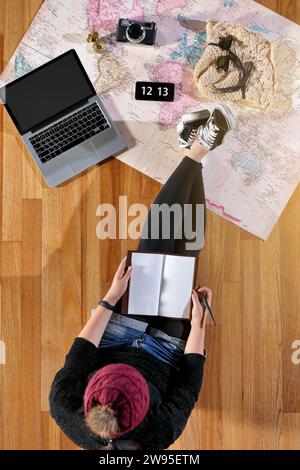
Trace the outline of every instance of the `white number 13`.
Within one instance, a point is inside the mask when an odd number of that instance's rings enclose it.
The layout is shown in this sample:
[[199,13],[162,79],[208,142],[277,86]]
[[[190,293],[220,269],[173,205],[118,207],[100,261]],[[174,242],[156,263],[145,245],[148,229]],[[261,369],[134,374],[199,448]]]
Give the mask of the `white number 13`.
[[158,87],[158,90],[159,96],[168,96],[168,88],[166,87]]

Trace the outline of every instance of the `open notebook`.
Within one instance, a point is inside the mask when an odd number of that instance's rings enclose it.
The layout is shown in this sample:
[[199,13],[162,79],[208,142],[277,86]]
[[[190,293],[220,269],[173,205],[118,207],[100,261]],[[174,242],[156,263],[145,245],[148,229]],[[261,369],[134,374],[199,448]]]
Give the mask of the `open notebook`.
[[133,252],[129,252],[127,263],[133,267],[132,275],[129,282],[129,286],[125,300],[128,314],[141,315],[163,316],[177,318],[190,318],[191,304],[191,297],[196,269],[196,258],[188,256],[169,255],[152,253]]

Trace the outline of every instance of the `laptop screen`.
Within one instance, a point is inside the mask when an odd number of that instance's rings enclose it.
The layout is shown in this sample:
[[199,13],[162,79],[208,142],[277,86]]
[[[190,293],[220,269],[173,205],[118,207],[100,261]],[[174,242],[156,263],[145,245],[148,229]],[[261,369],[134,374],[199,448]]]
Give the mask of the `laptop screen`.
[[24,134],[36,126],[75,105],[81,101],[89,98],[96,93],[75,51],[71,49],[68,53],[64,54],[9,84],[3,89],[1,94],[5,105],[20,133]]

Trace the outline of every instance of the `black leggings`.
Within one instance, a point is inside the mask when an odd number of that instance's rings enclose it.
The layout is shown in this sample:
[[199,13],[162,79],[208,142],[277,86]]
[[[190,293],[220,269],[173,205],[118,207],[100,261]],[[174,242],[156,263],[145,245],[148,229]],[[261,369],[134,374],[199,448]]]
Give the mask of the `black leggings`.
[[[184,157],[182,161],[174,171],[160,191],[153,204],[167,204],[170,206],[175,203],[180,204],[183,210],[184,204],[191,204],[193,211],[193,230],[195,226],[194,210],[197,204],[204,204],[204,233],[206,225],[205,197],[202,173],[202,164],[188,157]],[[186,240],[182,231],[183,235],[181,239],[176,239],[174,235],[177,231],[178,227],[174,227],[174,220],[172,219],[170,231],[171,235],[169,239],[163,239],[161,231],[159,226],[159,239],[143,238],[140,239],[137,250],[144,252],[154,252],[170,254],[180,254],[192,256],[198,256],[201,250],[186,250],[186,241],[188,244],[192,240]],[[167,333],[168,335],[186,340],[190,330],[190,322],[186,320],[169,319],[164,317],[132,315],[130,316],[146,322],[151,326]],[[151,229],[151,224],[150,220],[151,214],[151,207],[143,230]]]

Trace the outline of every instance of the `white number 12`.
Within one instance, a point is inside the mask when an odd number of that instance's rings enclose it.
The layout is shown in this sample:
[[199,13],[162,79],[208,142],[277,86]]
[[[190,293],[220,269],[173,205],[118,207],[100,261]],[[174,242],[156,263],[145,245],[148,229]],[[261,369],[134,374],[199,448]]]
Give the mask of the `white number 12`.
[[[147,87],[143,86],[142,85],[143,95],[152,95],[152,87],[150,86]],[[146,87],[148,91],[147,92],[146,94]]]

